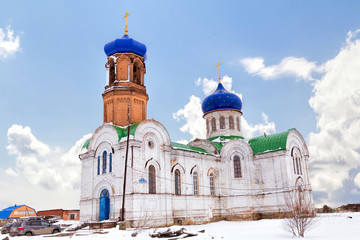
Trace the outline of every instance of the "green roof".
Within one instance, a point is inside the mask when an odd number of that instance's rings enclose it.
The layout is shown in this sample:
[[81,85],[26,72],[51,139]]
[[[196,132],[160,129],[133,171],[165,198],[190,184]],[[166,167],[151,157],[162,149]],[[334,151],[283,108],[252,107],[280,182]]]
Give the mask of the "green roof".
[[[128,131],[128,127],[121,127],[113,125],[113,126],[117,132],[118,134],[118,140],[119,142],[122,138],[127,136]],[[136,129],[140,123],[135,123],[131,125],[130,126],[130,135],[134,136],[135,134]]]
[[180,150],[192,152],[204,154],[211,155],[215,155],[213,154],[212,154],[201,148],[191,146],[187,145],[174,142],[171,142],[172,146],[174,149],[178,149]]
[[82,149],[81,150],[85,148],[85,149],[89,149],[88,148],[91,138],[89,138],[89,140],[88,138],[82,147]]
[[258,154],[262,154],[266,153],[279,151],[286,150],[287,137],[291,129],[287,130],[287,131],[279,133],[268,135],[257,137],[250,139],[248,142],[253,151],[254,155]]
[[215,142],[211,142],[215,147],[217,150],[219,154],[223,146],[223,144]]
[[[122,138],[127,136],[128,128],[129,127],[121,127],[114,125],[113,125],[118,135],[118,141],[120,142]],[[134,137],[136,129],[140,123],[135,123],[131,125],[130,126],[130,135]],[[83,149],[88,149],[91,138],[89,138],[84,144],[82,148]]]
[[240,136],[235,136],[231,135],[233,136],[219,136],[208,138],[207,140],[211,142],[216,148],[218,152],[219,154],[224,144],[229,141],[235,139],[244,139],[244,137]]

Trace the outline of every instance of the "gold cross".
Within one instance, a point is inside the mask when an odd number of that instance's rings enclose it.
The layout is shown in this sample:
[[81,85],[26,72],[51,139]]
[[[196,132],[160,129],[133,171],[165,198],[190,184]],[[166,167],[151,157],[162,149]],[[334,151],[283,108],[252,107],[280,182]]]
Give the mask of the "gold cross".
[[218,61],[217,65],[214,65],[218,67],[219,80],[219,84],[221,82],[220,79],[221,81],[220,72],[220,65],[223,64]]
[[127,12],[126,11],[124,18],[123,16],[123,20],[125,17],[125,22],[126,20],[125,25],[125,35],[128,35],[127,22],[127,18],[130,14]]

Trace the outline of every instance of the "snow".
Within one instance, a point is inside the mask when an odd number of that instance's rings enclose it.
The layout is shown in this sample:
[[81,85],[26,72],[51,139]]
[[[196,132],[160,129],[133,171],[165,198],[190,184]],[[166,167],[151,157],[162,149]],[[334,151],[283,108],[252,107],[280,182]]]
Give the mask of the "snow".
[[[209,239],[233,239],[270,240],[293,239],[291,234],[282,229],[282,219],[267,219],[256,221],[223,221],[200,225],[172,226],[170,230],[176,230],[182,227],[186,228],[187,232],[198,233],[198,236],[186,238],[190,240]],[[360,213],[335,213],[331,214],[318,214],[319,221],[312,229],[305,233],[305,240],[332,240],[347,239],[345,240],[359,239],[360,233]],[[158,239],[160,238],[151,238],[148,234],[156,231],[160,231],[168,228],[154,229],[145,229],[140,231],[136,237],[130,236],[136,229],[120,230],[116,228],[111,229],[95,230],[84,229],[76,231],[75,235],[71,236],[57,237],[49,238],[52,240],[63,240],[67,239],[84,240],[88,239],[93,240],[106,239],[113,240],[123,239],[127,240]],[[35,236],[30,239],[37,240],[41,239],[43,240],[50,239],[43,236]],[[28,237],[22,236],[9,239],[24,240],[28,240]],[[77,224],[79,223],[63,221],[62,224]],[[205,233],[199,233],[197,231],[205,229]],[[8,234],[0,236],[1,239],[5,238]],[[349,215],[353,218],[348,218]]]
[[180,147],[172,146],[173,149],[177,150],[181,150],[189,152],[193,152],[197,153],[202,154],[213,156],[217,156],[215,155],[210,153],[198,151],[193,149],[190,150],[190,149]]
[[[119,142],[122,142],[127,141],[127,136],[125,136],[121,138]],[[129,140],[131,140],[135,139],[133,135],[130,135],[129,138]]]

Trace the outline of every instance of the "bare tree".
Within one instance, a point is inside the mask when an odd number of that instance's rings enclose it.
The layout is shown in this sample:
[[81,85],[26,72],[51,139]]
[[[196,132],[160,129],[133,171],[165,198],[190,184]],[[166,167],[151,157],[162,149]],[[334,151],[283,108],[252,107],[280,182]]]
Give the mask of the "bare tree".
[[151,219],[153,219],[153,215],[149,214],[149,212],[147,211],[143,211],[141,207],[140,213],[144,213],[139,220],[133,223],[132,227],[135,228],[134,232],[130,235],[133,237],[137,236],[138,233],[142,231],[145,227],[149,227],[151,226],[150,221],[151,223]]
[[285,194],[285,206],[286,218],[283,220],[282,225],[283,229],[291,233],[296,237],[304,237],[305,232],[311,229],[316,224],[318,220],[316,217],[314,209],[311,200],[311,193],[305,195],[300,186],[298,188]]

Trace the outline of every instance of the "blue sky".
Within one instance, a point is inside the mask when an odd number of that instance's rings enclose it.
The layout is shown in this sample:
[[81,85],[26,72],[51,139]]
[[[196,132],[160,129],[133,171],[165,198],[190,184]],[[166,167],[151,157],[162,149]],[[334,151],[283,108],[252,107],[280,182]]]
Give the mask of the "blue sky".
[[[356,137],[360,115],[357,107],[360,82],[360,75],[356,63],[359,58],[357,32],[360,28],[359,1],[129,1],[0,1],[0,132],[0,192],[9,191],[8,196],[0,195],[0,209],[16,203],[25,203],[38,209],[49,208],[77,208],[79,191],[78,185],[80,172],[70,171],[69,176],[56,175],[56,169],[74,166],[72,170],[79,169],[79,161],[75,159],[85,135],[91,133],[102,124],[102,94],[105,84],[105,68],[106,56],[103,50],[105,44],[123,35],[124,25],[123,14],[129,11],[131,15],[128,19],[129,35],[147,46],[147,53],[145,82],[149,96],[148,107],[148,118],[154,118],[166,127],[173,141],[189,140],[202,134],[200,120],[188,116],[196,113],[198,105],[217,78],[216,61],[222,61],[221,73],[233,91],[242,95],[244,116],[247,136],[262,135],[263,131],[280,132],[295,127],[308,142],[311,156],[310,165],[315,200],[317,204],[328,203],[335,205],[360,201],[360,166],[359,155],[360,143]],[[72,179],[60,188],[61,179]],[[66,192],[69,196],[66,201],[58,201]],[[52,196],[44,202],[43,195]],[[186,123],[195,127],[185,128]],[[40,169],[33,165],[45,166]]]

